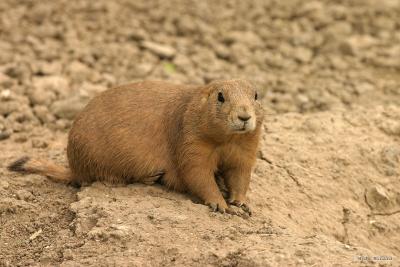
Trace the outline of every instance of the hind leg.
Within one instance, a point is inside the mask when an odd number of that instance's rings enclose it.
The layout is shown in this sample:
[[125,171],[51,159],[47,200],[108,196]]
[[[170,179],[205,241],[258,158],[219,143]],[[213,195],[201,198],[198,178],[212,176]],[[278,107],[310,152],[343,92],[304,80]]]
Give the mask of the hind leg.
[[152,185],[159,181],[165,174],[165,173],[163,170],[152,175],[143,177],[139,179],[139,183],[140,182],[147,185]]

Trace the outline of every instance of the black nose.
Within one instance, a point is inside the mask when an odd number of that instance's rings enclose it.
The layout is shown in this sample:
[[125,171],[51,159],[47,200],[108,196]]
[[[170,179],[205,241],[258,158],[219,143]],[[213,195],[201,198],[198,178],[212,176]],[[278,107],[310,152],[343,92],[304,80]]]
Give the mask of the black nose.
[[239,115],[238,117],[241,121],[245,122],[249,120],[251,117],[250,115]]

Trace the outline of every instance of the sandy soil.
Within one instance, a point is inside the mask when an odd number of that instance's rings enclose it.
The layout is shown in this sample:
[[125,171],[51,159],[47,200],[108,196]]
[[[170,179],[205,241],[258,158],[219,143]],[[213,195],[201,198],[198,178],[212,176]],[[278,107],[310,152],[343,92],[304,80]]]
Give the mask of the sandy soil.
[[[104,1],[63,0],[25,1],[5,0],[0,2],[0,158],[0,266],[354,266],[400,266],[400,41],[400,3],[394,0],[376,1],[361,0],[343,1],[230,1],[155,1]],[[79,188],[57,184],[37,175],[19,175],[8,172],[5,165],[21,155],[49,158],[64,165],[67,132],[73,118],[91,97],[113,85],[144,79],[160,79],[186,83],[205,83],[215,79],[233,77],[250,78],[260,89],[267,112],[262,143],[248,196],[255,215],[249,218],[212,213],[187,195],[170,192],[159,186],[132,185],[114,186],[98,183]]]

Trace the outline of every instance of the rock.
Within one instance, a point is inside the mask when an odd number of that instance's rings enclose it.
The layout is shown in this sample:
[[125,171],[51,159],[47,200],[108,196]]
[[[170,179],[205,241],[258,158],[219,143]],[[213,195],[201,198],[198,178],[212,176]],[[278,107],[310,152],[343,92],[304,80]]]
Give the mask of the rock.
[[235,63],[240,66],[245,66],[249,64],[250,64],[252,53],[246,46],[240,43],[236,43],[231,46],[231,52],[232,58]]
[[359,36],[355,35],[357,36],[352,36],[348,38],[340,44],[339,48],[342,53],[346,55],[355,56],[359,55],[359,54],[361,50],[372,46],[376,44],[377,40],[374,38],[368,35],[363,35]]
[[390,135],[400,136],[400,122],[396,120],[388,119],[386,120],[377,122],[381,130],[387,134]]
[[82,63],[79,61],[74,61],[70,63],[67,69],[67,72],[74,82],[79,83],[81,83],[88,80],[92,73],[92,71],[87,65]]
[[30,142],[32,143],[32,147],[34,148],[38,148],[42,149],[48,147],[48,143],[46,141],[38,139],[34,139]]
[[144,41],[141,43],[142,47],[143,47],[147,49],[161,58],[165,58],[169,59],[174,57],[176,53],[176,52],[175,48],[165,45],[153,42],[148,41]]
[[41,88],[36,88],[27,93],[30,100],[33,105],[48,105],[56,99],[56,96],[54,92],[55,91],[45,90]]
[[72,97],[54,102],[51,106],[50,109],[53,114],[59,118],[68,119],[73,119],[77,113],[83,109],[87,103],[89,99],[86,97],[79,96],[75,96],[73,97]]
[[65,249],[63,252],[63,258],[66,260],[72,260],[74,258],[74,254],[72,250],[70,249]]
[[6,75],[1,72],[0,73],[0,87],[3,88],[8,88],[12,87],[12,86],[14,83],[14,81]]
[[10,114],[9,115],[7,118],[8,121],[21,124],[25,124],[28,122],[35,122],[36,118],[33,113],[31,109],[27,106],[24,105],[19,107],[18,112],[14,112]]
[[149,63],[139,63],[134,66],[132,75],[136,78],[143,78],[147,76],[150,72],[152,72],[155,66],[153,64]]
[[338,36],[347,36],[351,34],[352,32],[352,28],[351,24],[346,21],[340,21],[342,22],[337,22],[330,25],[326,28],[325,33],[328,39],[333,41],[337,39]]
[[27,136],[23,134],[20,134],[16,136],[14,140],[14,142],[19,143],[24,143],[28,141],[28,137]]
[[303,47],[296,47],[293,51],[293,55],[295,59],[301,63],[307,63],[311,61],[313,54],[313,53],[310,49]]
[[7,101],[11,99],[11,91],[8,89],[4,90],[3,89],[0,93],[0,101]]
[[371,83],[365,82],[360,82],[354,85],[354,87],[355,91],[359,94],[361,95],[362,94],[373,91],[376,88]]
[[63,119],[59,119],[61,120],[57,120],[54,126],[54,129],[58,130],[62,130],[61,131],[66,129],[70,127],[71,124],[69,120]]
[[16,196],[18,200],[23,200],[27,201],[35,199],[34,198],[34,197],[32,193],[26,190],[22,189],[16,192]]
[[226,36],[223,38],[223,42],[227,44],[240,43],[244,45],[248,48],[256,48],[263,47],[264,43],[260,37],[252,31],[234,31],[236,32],[231,32]]
[[17,80],[21,83],[23,83],[30,79],[31,72],[29,67],[28,64],[23,63],[19,62],[15,62],[10,64],[5,67],[4,72],[8,76]]
[[40,235],[41,235],[43,231],[41,230],[43,229],[39,229],[39,230],[32,234],[29,238],[30,242],[31,241],[35,239]]
[[391,208],[392,204],[391,202],[392,202],[386,189],[383,187],[379,185],[375,185],[375,186],[370,187],[366,192],[365,196],[368,204],[372,209],[377,210],[383,211]]
[[31,67],[33,68],[32,69],[35,74],[46,75],[55,75],[60,74],[62,69],[62,65],[58,62],[53,62],[41,61]]
[[101,73],[101,82],[103,85],[104,83],[107,88],[115,86],[117,81],[116,80],[115,76],[112,75],[107,73],[103,73],[102,75]]
[[179,54],[174,58],[173,62],[177,67],[178,68],[184,71],[185,71],[192,66],[192,62],[191,61],[188,57],[184,55]]
[[217,43],[216,42],[213,46],[213,50],[214,50],[217,57],[225,60],[229,60],[230,58],[230,53],[229,48],[225,45]]
[[51,123],[55,121],[55,116],[50,112],[46,106],[40,105],[36,105],[38,106],[34,106],[33,110],[36,117],[43,123]]
[[87,82],[84,82],[82,85],[82,91],[80,92],[81,96],[88,97],[92,98],[93,97],[106,90],[107,88],[104,86],[99,84],[95,84]]
[[67,79],[61,76],[53,75],[54,76],[35,77],[33,80],[33,84],[34,88],[42,92],[45,91],[51,91],[63,96],[68,95],[69,89],[69,83]]
[[8,189],[9,187],[9,183],[7,181],[1,180],[0,181],[0,189]]
[[306,16],[311,13],[316,12],[322,11],[324,7],[323,3],[316,1],[309,1],[311,2],[306,2],[297,9],[296,10],[296,15],[299,16]]
[[1,102],[0,107],[0,115],[7,116],[13,112],[19,110],[20,105],[21,104],[16,101],[7,101],[5,102]]
[[11,136],[11,132],[6,130],[0,130],[0,141],[7,139]]

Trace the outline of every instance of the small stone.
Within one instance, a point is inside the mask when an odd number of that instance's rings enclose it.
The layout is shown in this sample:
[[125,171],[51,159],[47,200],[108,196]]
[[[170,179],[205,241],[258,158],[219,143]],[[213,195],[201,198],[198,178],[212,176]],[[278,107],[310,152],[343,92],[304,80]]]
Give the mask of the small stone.
[[74,254],[72,250],[70,249],[65,249],[63,252],[63,258],[66,260],[72,260],[74,256]]
[[313,56],[313,52],[309,49],[304,47],[298,47],[293,50],[294,56],[295,59],[301,63],[306,63],[310,62]]
[[73,97],[57,101],[52,104],[50,108],[51,112],[59,118],[68,119],[73,119],[77,113],[81,111],[84,108],[88,101],[87,97],[86,97],[77,96]]
[[362,94],[373,91],[375,89],[373,85],[367,82],[360,82],[355,85],[355,91],[359,94],[361,95]]
[[55,129],[58,130],[64,130],[68,128],[70,124],[68,120],[64,119],[59,119],[61,120],[57,120],[54,126]]
[[91,75],[92,71],[87,65],[78,61],[74,61],[70,63],[67,69],[67,73],[71,76],[73,81],[79,83],[88,80]]
[[0,73],[0,84],[1,88],[8,88],[12,87],[12,86],[14,83],[14,81],[6,75],[1,72]]
[[172,47],[165,45],[153,42],[148,41],[144,41],[143,43],[142,41],[142,46],[152,52],[158,56],[162,58],[172,58],[175,56],[176,52],[176,50]]
[[0,181],[0,188],[3,189],[8,189],[9,187],[9,183],[7,181],[1,180]]
[[28,95],[30,100],[33,105],[48,105],[55,100],[56,96],[54,92],[49,90],[45,90],[41,88],[37,88],[28,92]]
[[53,114],[51,113],[50,112],[46,106],[40,105],[38,105],[33,108],[34,113],[39,120],[43,123],[50,123],[55,121],[55,118]]
[[16,195],[17,199],[22,200],[28,201],[29,200],[33,200],[34,198],[33,194],[30,192],[26,190],[22,189],[16,192]]
[[0,100],[5,101],[10,100],[11,98],[11,91],[8,89],[4,90],[2,90],[0,94]]
[[6,130],[7,131],[0,131],[0,141],[8,139],[11,135],[11,132]]
[[87,82],[84,82],[82,86],[82,87],[84,91],[81,92],[81,95],[89,97],[91,97],[95,96],[104,91],[107,89],[105,86],[99,84],[95,84]]
[[214,49],[216,56],[222,59],[227,60],[230,58],[230,52],[227,46],[226,46],[222,44],[216,43],[213,48],[215,48]]
[[28,139],[26,135],[21,134],[17,136],[14,140],[16,143],[25,143]]
[[32,234],[29,238],[30,242],[31,241],[35,239],[40,235],[41,235],[43,231],[41,230],[43,229],[39,229],[39,230]]
[[375,186],[370,187],[367,191],[365,196],[368,204],[374,209],[379,210],[386,210],[391,207],[391,200],[387,191],[385,188],[379,185],[375,185]]
[[396,120],[385,120],[387,121],[379,122],[380,125],[379,126],[383,132],[384,131],[386,134],[390,135],[394,135],[399,136],[400,134],[400,122]]
[[339,48],[342,53],[346,55],[355,56],[359,54],[361,50],[370,47],[378,42],[377,41],[376,39],[368,35],[363,35],[361,36],[352,36],[344,41],[340,44]]
[[384,147],[381,151],[381,158],[383,162],[384,163],[394,168],[399,166],[400,162],[400,148],[398,147],[390,146],[386,146],[388,147]]
[[254,48],[261,47],[265,44],[264,43],[260,37],[252,31],[233,31],[235,32],[231,32],[226,36],[225,36],[223,40],[226,44],[239,43],[243,44],[244,45],[249,48]]
[[61,73],[62,67],[60,63],[58,62],[51,62],[43,61],[33,66],[33,69],[34,73],[40,74],[43,75],[52,75]]
[[33,139],[32,142],[32,147],[35,148],[39,148],[41,149],[46,148],[48,147],[48,143],[46,141],[38,139]]
[[16,101],[9,101],[5,102],[2,102],[0,105],[0,115],[7,116],[13,112],[19,110],[20,106],[20,104]]
[[61,76],[53,75],[54,76],[35,77],[33,81],[33,86],[34,88],[43,92],[48,91],[56,92],[61,95],[67,95],[69,91],[69,83],[67,79]]
[[324,6],[323,3],[316,1],[311,1],[309,2],[304,2],[304,4],[297,9],[296,14],[296,15],[300,16],[304,16],[308,14],[313,12],[317,12],[323,10]]

